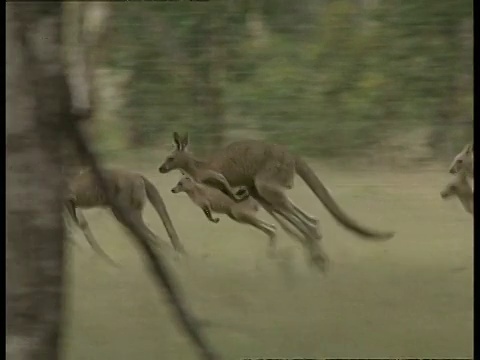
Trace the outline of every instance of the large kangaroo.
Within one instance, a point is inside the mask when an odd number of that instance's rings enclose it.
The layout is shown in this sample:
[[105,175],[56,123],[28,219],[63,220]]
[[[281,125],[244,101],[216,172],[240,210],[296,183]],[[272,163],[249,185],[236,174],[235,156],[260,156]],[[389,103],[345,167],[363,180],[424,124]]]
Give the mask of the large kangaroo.
[[[302,178],[335,219],[348,229],[363,237],[370,239],[385,240],[393,237],[394,232],[382,232],[369,229],[359,224],[345,213],[337,204],[328,191],[305,161],[299,157],[290,153],[285,147],[256,140],[246,140],[234,142],[215,154],[208,160],[200,160],[187,151],[188,141],[188,134],[182,137],[176,132],[172,135],[177,148],[166,159],[159,169],[159,173],[166,173],[179,168],[199,182],[206,182],[212,178],[212,172],[221,174],[227,183],[217,187],[232,187],[245,186],[250,194],[269,212],[276,213],[289,222],[303,234],[308,241],[313,261],[323,269],[325,264],[328,260],[320,246],[321,236],[318,232],[317,227],[305,218],[307,214],[292,203],[286,195],[286,190],[293,188],[295,172]],[[221,182],[216,175],[216,183]]]
[[473,143],[471,144],[466,144],[460,153],[455,156],[449,168],[449,173],[456,174],[465,169],[466,174],[469,178],[473,179],[474,175],[474,160],[473,147]]
[[446,199],[453,197],[451,196],[456,196],[460,201],[465,210],[469,213],[473,215],[474,209],[474,196],[472,187],[468,180],[468,175],[466,170],[462,170],[456,174],[454,179],[446,185],[446,187],[440,192],[441,198]]
[[[152,241],[158,241],[157,237],[145,224],[143,220],[142,214],[147,198],[159,215],[166,229],[175,250],[181,253],[185,252],[184,248],[179,239],[168,213],[165,205],[160,195],[154,185],[142,175],[124,170],[114,169],[103,169],[103,176],[106,181],[108,190],[112,192],[112,196],[126,209],[129,217],[134,221],[151,237]],[[98,184],[94,175],[90,170],[85,170],[74,177],[68,184],[68,193],[66,199],[66,204],[69,214],[77,225],[84,231],[85,226],[78,220],[75,210],[77,208],[109,207],[108,199]],[[116,212],[112,208],[112,212],[119,222],[126,226]]]
[[251,197],[241,202],[237,202],[232,199],[223,192],[216,188],[200,183],[187,176],[183,176],[176,185],[171,190],[174,194],[185,192],[194,203],[202,209],[208,220],[214,223],[219,223],[219,218],[212,217],[212,213],[225,214],[234,221],[252,226],[258,229],[267,235],[269,239],[269,249],[268,254],[273,255],[276,248],[276,231],[275,226],[257,218],[256,214],[259,209],[258,203]]

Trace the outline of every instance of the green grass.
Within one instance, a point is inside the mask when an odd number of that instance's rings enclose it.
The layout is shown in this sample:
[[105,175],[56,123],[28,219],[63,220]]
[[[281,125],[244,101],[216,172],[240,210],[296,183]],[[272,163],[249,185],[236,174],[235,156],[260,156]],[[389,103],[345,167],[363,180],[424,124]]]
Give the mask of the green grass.
[[[265,257],[267,242],[263,233],[235,223],[223,216],[218,224],[210,223],[184,194],[176,195],[169,192],[179,178],[178,174],[161,175],[155,171],[158,164],[137,163],[132,167],[148,176],[157,186],[165,200],[180,236],[191,255],[188,261],[172,265],[191,308],[197,316],[211,321],[213,325],[204,329],[212,343],[226,359],[241,359],[247,357],[364,357],[413,357],[446,358],[473,357],[473,220],[456,201],[442,201],[438,193],[449,177],[445,172],[401,173],[375,171],[339,172],[317,166],[316,171],[345,210],[360,222],[379,229],[396,231],[396,236],[386,243],[369,243],[346,231],[333,220],[300,179],[290,194],[299,206],[320,217],[325,246],[333,264],[326,277],[306,265],[304,254],[300,246],[279,230],[281,251],[292,254],[290,266],[280,266]],[[78,232],[74,237],[80,246],[72,247],[69,259],[69,290],[66,309],[67,329],[64,340],[66,360],[196,359],[195,352],[172,316],[164,295],[156,289],[137,249],[121,228],[105,210],[91,210],[85,212],[92,228],[106,251],[122,266],[116,270],[96,257]],[[152,230],[166,239],[166,232],[149,205],[144,215]],[[263,212],[261,218],[271,221]]]

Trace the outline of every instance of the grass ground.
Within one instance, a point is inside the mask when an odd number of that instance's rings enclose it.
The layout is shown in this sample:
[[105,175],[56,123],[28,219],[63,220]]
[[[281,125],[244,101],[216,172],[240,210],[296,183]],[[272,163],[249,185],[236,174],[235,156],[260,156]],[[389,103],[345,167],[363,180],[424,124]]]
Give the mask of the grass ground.
[[[205,329],[211,342],[226,359],[261,357],[371,358],[375,357],[446,358],[473,357],[473,220],[456,201],[443,202],[438,193],[449,177],[445,172],[428,171],[420,174],[385,172],[338,172],[317,166],[316,171],[345,210],[364,224],[383,230],[396,230],[396,236],[386,243],[369,243],[346,231],[333,220],[300,179],[289,195],[305,210],[320,217],[325,246],[333,264],[326,277],[307,266],[302,248],[280,231],[281,253],[290,255],[290,260],[282,265],[265,257],[267,241],[262,233],[235,223],[223,216],[218,224],[208,223],[200,210],[192,205],[185,194],[175,195],[169,192],[178,179],[178,174],[161,175],[155,171],[157,164],[137,164],[124,167],[140,171],[155,183],[163,196],[180,236],[191,255],[187,261],[175,264],[175,273],[195,314],[212,322],[212,326]],[[69,271],[70,288],[67,304],[67,332],[64,339],[66,360],[196,359],[194,351],[174,320],[162,293],[156,289],[138,251],[121,228],[105,210],[91,210],[85,212],[92,228],[106,251],[122,266],[118,269],[112,268],[93,253],[78,232],[74,236],[79,246],[71,248]],[[146,221],[155,232],[166,239],[165,229],[149,205],[145,213]],[[263,219],[270,221],[268,215],[261,213]]]

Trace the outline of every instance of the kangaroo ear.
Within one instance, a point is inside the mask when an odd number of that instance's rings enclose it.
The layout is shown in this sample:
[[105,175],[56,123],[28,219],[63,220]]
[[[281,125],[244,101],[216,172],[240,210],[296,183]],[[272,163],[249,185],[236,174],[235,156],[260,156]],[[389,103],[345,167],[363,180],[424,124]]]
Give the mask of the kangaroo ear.
[[468,154],[473,152],[473,142],[472,144],[468,143],[470,144],[466,144],[463,150],[464,153]]
[[180,135],[176,132],[174,132],[173,135],[173,139],[175,144],[177,148],[177,150],[181,150],[181,144]]
[[189,137],[188,132],[186,132],[183,137],[182,142],[182,146],[184,150],[188,145],[189,143]]

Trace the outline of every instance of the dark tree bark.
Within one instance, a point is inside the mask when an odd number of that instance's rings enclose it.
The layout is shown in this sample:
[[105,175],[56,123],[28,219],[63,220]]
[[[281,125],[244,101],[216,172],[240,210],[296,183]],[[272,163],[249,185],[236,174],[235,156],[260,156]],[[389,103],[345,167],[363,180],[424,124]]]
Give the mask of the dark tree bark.
[[59,358],[59,346],[62,317],[62,302],[64,243],[64,225],[62,215],[62,200],[63,186],[60,141],[62,134],[62,123],[69,115],[69,95],[61,59],[61,25],[62,3],[58,2],[8,2],[6,6],[6,53],[7,83],[6,106],[7,110],[6,129],[7,174],[6,179],[7,212],[6,265],[6,355],[9,360],[23,359],[54,360]]

